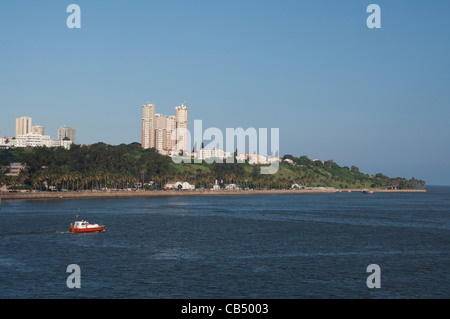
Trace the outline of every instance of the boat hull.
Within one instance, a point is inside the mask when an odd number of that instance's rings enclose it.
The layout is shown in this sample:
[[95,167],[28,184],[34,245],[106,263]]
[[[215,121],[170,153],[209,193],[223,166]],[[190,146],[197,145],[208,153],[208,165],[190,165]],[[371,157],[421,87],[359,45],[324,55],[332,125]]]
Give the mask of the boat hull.
[[82,228],[75,228],[71,227],[70,230],[70,232],[77,233],[94,232],[99,232],[103,231],[106,226],[107,225],[103,225],[103,226],[96,227]]

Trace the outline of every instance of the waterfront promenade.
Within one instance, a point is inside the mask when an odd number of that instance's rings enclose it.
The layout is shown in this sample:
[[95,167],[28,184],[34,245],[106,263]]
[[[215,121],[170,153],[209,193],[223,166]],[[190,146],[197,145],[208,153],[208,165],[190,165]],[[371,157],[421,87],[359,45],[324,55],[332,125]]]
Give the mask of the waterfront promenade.
[[[161,190],[139,191],[112,190],[100,191],[86,191],[64,192],[4,192],[0,193],[1,200],[27,200],[50,199],[70,199],[93,198],[105,198],[128,197],[145,197],[168,196],[190,196],[213,195],[260,195],[283,194],[321,194],[347,192],[362,192],[366,189],[346,189],[324,188],[307,188],[309,189],[261,190]],[[368,193],[387,192],[405,193],[406,192],[426,192],[426,190],[419,189],[409,190],[372,189],[367,189]]]

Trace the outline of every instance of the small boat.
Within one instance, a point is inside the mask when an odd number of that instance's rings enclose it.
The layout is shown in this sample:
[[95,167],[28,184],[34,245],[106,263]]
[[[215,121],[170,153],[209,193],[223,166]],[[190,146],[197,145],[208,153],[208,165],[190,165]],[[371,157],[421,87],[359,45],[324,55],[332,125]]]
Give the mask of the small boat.
[[84,220],[80,221],[75,221],[74,224],[70,223],[70,232],[78,233],[79,232],[99,232],[104,231],[104,227],[105,229],[106,225],[93,224],[90,224],[86,221]]

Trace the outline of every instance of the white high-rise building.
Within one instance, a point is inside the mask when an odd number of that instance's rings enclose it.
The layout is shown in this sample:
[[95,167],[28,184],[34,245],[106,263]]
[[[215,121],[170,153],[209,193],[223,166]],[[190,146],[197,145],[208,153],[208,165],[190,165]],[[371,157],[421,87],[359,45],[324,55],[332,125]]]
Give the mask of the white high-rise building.
[[21,118],[16,118],[16,135],[15,133],[16,138],[20,135],[26,135],[32,132],[32,118],[30,117],[19,117]]
[[176,121],[177,143],[177,147],[176,151],[178,152],[182,151],[185,152],[189,152],[191,151],[187,149],[187,137],[188,139],[187,132],[188,110],[184,102],[181,106],[177,106],[175,109],[176,113],[175,118],[176,116]]
[[69,139],[74,145],[75,143],[75,130],[71,128],[66,126],[63,126],[58,129],[58,140],[60,140]]
[[154,123],[155,119],[155,105],[153,104],[142,105],[142,128],[141,145],[143,149],[151,148],[155,148],[155,127]]

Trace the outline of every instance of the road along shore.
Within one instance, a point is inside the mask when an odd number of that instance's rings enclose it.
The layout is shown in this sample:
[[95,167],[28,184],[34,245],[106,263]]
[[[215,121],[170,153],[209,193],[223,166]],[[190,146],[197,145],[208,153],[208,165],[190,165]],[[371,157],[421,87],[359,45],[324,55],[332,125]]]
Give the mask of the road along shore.
[[271,190],[189,190],[139,191],[117,191],[113,190],[101,191],[59,192],[6,192],[0,193],[1,200],[27,200],[50,199],[73,199],[96,198],[108,198],[131,197],[147,197],[170,196],[191,196],[214,195],[259,195],[282,194],[326,194],[346,192],[356,192],[369,194],[380,193],[423,193],[427,191],[420,189],[408,190],[365,189],[345,189],[323,188],[312,188],[314,189]]

